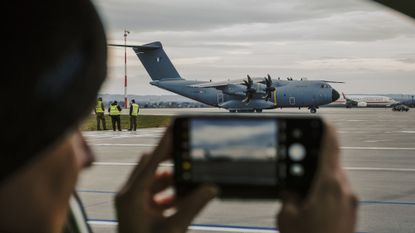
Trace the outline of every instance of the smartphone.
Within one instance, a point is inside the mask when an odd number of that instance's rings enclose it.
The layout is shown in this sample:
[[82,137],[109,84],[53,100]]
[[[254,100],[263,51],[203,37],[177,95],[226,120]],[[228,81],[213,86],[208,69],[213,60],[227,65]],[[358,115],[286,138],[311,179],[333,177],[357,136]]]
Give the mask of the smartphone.
[[220,189],[219,198],[235,198],[272,199],[280,197],[282,191],[293,191],[301,197],[306,197],[317,169],[321,140],[324,129],[324,125],[321,118],[317,117],[295,116],[236,115],[186,115],[175,118],[173,125],[173,150],[175,187],[178,195],[186,195],[201,184],[206,183],[216,184]]

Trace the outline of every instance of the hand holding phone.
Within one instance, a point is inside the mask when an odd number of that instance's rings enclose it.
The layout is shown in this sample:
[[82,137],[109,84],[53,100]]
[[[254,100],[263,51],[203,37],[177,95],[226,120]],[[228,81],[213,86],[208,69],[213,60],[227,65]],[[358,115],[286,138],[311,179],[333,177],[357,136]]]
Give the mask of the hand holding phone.
[[277,198],[282,191],[289,191],[294,192],[303,197],[307,194],[317,168],[320,143],[324,128],[322,120],[317,117],[303,117],[244,115],[222,115],[218,116],[210,115],[201,115],[197,116],[180,116],[175,119],[173,127],[173,154],[175,166],[175,184],[178,195],[185,195],[202,183],[213,183],[221,189],[220,198]]

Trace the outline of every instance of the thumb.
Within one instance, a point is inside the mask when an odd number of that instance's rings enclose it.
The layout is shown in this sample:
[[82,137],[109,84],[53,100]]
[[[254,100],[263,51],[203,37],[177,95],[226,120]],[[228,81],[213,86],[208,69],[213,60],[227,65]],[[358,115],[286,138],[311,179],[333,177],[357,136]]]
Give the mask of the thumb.
[[177,206],[177,210],[176,214],[172,217],[171,221],[175,228],[177,227],[181,229],[185,230],[191,223],[195,217],[203,208],[207,203],[217,196],[218,192],[218,187],[211,185],[203,185],[194,191],[183,199],[178,202]]
[[281,231],[287,227],[293,226],[293,224],[298,224],[298,222],[300,215],[301,211],[300,210],[300,204],[298,200],[294,198],[288,198],[284,199],[282,207],[279,213],[277,218],[278,222],[277,223],[278,227]]

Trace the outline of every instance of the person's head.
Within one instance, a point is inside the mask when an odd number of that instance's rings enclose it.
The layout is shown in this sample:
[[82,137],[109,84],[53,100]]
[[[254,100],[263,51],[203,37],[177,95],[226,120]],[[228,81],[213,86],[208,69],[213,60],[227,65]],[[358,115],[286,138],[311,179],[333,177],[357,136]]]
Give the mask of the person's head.
[[135,103],[135,99],[132,99],[131,102],[134,103]]
[[99,96],[98,101],[102,101],[102,97],[100,97]]
[[118,103],[115,99],[113,102],[113,105],[117,105]]
[[[14,1],[10,2],[5,13],[10,22],[3,29],[7,35],[3,53],[10,54],[2,71],[4,76],[9,78],[3,80],[1,87],[0,96],[4,99],[29,97],[31,104],[21,107],[17,102],[10,102],[7,107],[10,114],[0,114],[0,122],[7,122],[0,137],[2,152],[0,158],[0,231],[9,232],[47,232],[51,230],[57,231],[65,216],[69,196],[73,191],[79,171],[92,162],[91,152],[77,129],[80,122],[91,110],[94,105],[98,91],[106,76],[106,41],[103,26],[91,2],[84,0],[46,0],[41,3]],[[27,116],[35,116],[28,125],[21,124],[27,120]]]

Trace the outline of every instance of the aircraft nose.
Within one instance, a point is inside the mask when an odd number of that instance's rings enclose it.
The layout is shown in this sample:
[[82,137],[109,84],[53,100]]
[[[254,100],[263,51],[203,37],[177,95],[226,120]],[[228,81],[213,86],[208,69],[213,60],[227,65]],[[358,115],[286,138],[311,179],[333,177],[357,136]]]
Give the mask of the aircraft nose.
[[338,92],[334,89],[332,89],[332,102],[333,102],[340,98],[340,96]]

